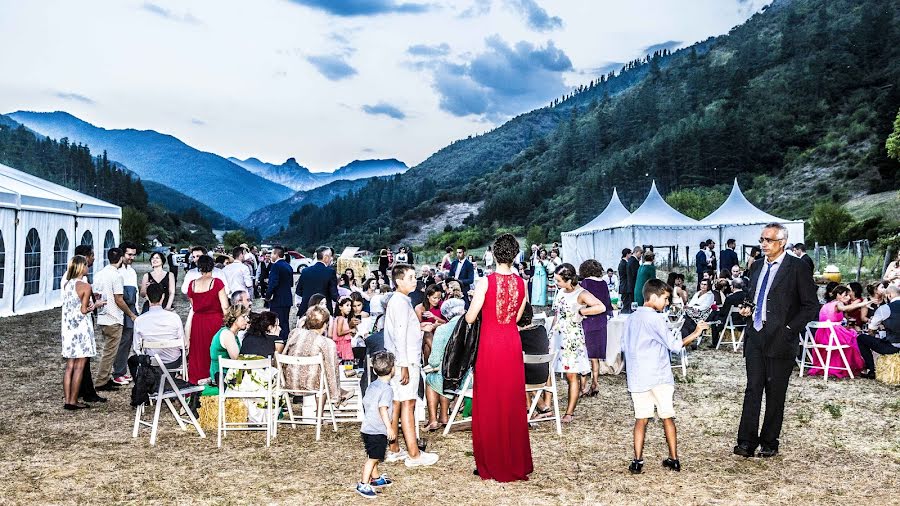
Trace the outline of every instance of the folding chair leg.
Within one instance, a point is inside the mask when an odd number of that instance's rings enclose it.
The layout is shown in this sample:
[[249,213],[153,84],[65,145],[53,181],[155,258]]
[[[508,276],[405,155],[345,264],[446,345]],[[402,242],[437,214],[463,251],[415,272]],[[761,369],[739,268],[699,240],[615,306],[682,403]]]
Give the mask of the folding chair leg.
[[205,438],[206,436],[201,426],[183,397],[178,396],[178,400],[182,408],[188,416],[188,419],[195,428],[201,438]]
[[[330,415],[333,428],[333,432],[337,432],[337,427],[334,403],[330,396],[330,393],[326,388],[325,393],[325,397],[327,404],[329,408]],[[320,417],[323,415],[320,413]],[[321,411],[324,412],[324,410]]]
[[554,410],[556,427],[558,435],[562,435],[561,424],[561,419],[559,407],[559,399],[558,395],[557,384],[554,376],[552,396],[552,400],[554,405]]
[[140,404],[136,409],[135,419],[134,423],[133,432],[133,438],[136,438],[138,436],[140,427],[141,419],[144,405]]
[[225,422],[225,407],[224,403],[223,392],[221,388],[220,390],[218,400],[218,406],[217,429],[217,446],[221,449],[223,431],[225,430],[224,424]]
[[847,371],[850,378],[851,379],[855,378],[850,365],[843,348],[838,348],[838,351],[843,361],[844,367]]
[[175,419],[182,431],[186,431],[187,428],[182,418],[172,404],[170,399],[164,399],[165,403],[168,409],[171,413]]
[[155,445],[158,430],[158,426],[161,409],[162,403],[161,401],[157,401],[155,406],[153,419],[151,429],[151,438],[150,440],[151,446]]
[[[326,400],[326,396],[317,395],[315,401],[316,399],[316,413],[315,417],[316,433],[316,441],[319,441],[321,436],[321,429],[323,418],[324,411],[324,407]],[[332,421],[334,421],[334,413],[332,409],[331,411]]]
[[443,432],[444,436],[448,434],[452,425],[454,422],[462,404],[464,402],[465,394],[464,396],[465,388],[460,391],[461,392],[457,395],[457,399],[455,400],[453,409]]

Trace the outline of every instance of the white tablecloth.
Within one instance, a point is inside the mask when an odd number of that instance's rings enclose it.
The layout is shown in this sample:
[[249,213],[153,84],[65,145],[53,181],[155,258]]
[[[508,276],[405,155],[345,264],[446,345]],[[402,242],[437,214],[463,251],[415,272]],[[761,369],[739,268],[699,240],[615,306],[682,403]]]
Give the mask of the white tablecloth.
[[607,338],[606,359],[601,363],[600,374],[620,374],[624,367],[624,362],[622,354],[621,343],[625,322],[629,315],[620,313],[610,320],[607,325]]

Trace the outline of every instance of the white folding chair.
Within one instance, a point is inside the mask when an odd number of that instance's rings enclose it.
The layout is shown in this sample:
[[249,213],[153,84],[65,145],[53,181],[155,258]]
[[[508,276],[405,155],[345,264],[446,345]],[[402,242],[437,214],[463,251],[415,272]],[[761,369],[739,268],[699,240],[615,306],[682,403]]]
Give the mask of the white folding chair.
[[[737,307],[732,307],[727,316],[720,337],[719,341],[716,346],[717,351],[722,344],[732,345],[733,351],[737,351],[742,346],[744,330],[747,325],[746,324],[734,324],[734,316],[736,315],[740,316],[740,309]],[[726,334],[729,334],[729,340],[725,339]]]
[[[161,371],[161,377],[156,393],[147,395],[151,405],[155,405],[152,421],[148,422],[142,420],[145,404],[140,404],[136,409],[135,420],[133,430],[133,438],[137,438],[141,426],[151,427],[150,445],[155,445],[158,429],[161,407],[164,402],[182,430],[187,430],[186,422],[190,423],[197,431],[201,438],[206,438],[205,433],[185,400],[185,396],[203,391],[203,386],[195,386],[179,389],[158,355],[152,354],[151,359],[151,364],[155,363]],[[173,398],[177,400],[181,409],[188,417],[186,421],[172,403]]]
[[[220,448],[223,436],[227,436],[227,431],[257,431],[266,430],[266,446],[269,446],[271,441],[273,413],[273,397],[275,378],[275,374],[267,381],[265,390],[245,391],[229,388],[226,379],[226,371],[232,370],[242,371],[246,374],[252,371],[265,371],[271,369],[271,358],[243,360],[236,360],[221,358],[219,362],[219,385],[217,435],[217,444]],[[266,422],[262,424],[251,422],[228,422],[225,417],[225,405],[228,398],[245,399],[264,399],[266,403]]]
[[[801,342],[802,348],[799,364],[800,368],[799,376],[803,378],[804,368],[810,369],[824,366],[823,376],[826,383],[831,367],[848,372],[850,379],[854,377],[844,350],[849,349],[850,345],[840,344],[835,330],[836,322],[827,321],[823,322],[814,321],[807,324],[803,338]],[[815,334],[818,329],[828,329],[829,339],[827,344],[816,343]],[[841,365],[832,365],[832,354],[837,350],[841,361]],[[817,357],[819,366],[813,366],[813,353]],[[826,352],[823,360],[822,351]]]
[[[688,364],[687,348],[682,346],[682,349],[678,352],[671,354],[673,368],[680,368],[683,376],[686,377]],[[681,339],[681,330],[685,322],[685,316],[683,312],[674,322],[669,322],[668,326],[670,330],[676,338]]]
[[188,375],[187,370],[187,362],[185,344],[184,340],[179,338],[174,338],[169,334],[149,334],[144,336],[141,346],[142,353],[149,354],[154,354],[146,350],[153,350],[177,348],[181,349],[180,367],[172,369],[167,369],[171,372],[179,372],[182,379],[187,379]]
[[474,374],[470,371],[466,376],[460,388],[456,390],[447,390],[447,392],[455,395],[456,397],[450,416],[443,432],[443,436],[449,434],[452,425],[471,421],[471,417],[457,421],[456,417],[463,403],[465,398],[473,398],[473,392],[472,383]]
[[[278,424],[290,424],[295,427],[300,424],[315,425],[316,429],[316,441],[320,441],[321,427],[324,418],[323,414],[326,403],[331,413],[333,431],[337,432],[337,426],[334,417],[334,405],[329,392],[324,369],[324,362],[322,356],[318,354],[310,357],[297,357],[275,353],[275,359],[277,366],[277,381],[274,391],[274,399],[284,401],[287,407],[288,419],[273,419],[273,438],[277,437]],[[290,389],[285,386],[284,366],[293,367],[307,367],[317,369],[319,376],[319,386],[314,390]],[[315,413],[311,416],[304,414],[295,415],[291,396],[312,396],[315,400]]]
[[[541,355],[535,355],[523,354],[523,360],[524,364],[548,364],[548,382],[541,385],[526,385],[525,389],[526,393],[532,393],[534,397],[528,411],[528,418],[529,422],[555,421],[557,433],[561,436],[561,420],[557,387],[556,376],[553,367],[556,361],[557,352]],[[531,420],[536,408],[539,400],[545,392],[551,393],[554,411],[554,416]]]
[[340,366],[339,371],[338,378],[340,389],[352,392],[352,397],[338,404],[334,403],[334,409],[324,419],[325,422],[339,423],[351,422],[362,422],[363,418],[362,396],[360,382],[362,376],[358,375],[353,377],[347,376],[347,370]]

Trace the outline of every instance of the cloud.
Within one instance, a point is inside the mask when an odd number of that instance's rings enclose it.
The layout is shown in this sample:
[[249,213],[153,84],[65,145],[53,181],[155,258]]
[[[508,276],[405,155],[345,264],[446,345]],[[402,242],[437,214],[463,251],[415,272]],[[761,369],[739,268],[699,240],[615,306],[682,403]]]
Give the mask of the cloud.
[[189,13],[183,15],[179,15],[165,8],[150,2],[144,2],[141,7],[144,10],[151,13],[166,19],[174,21],[197,25],[201,24],[200,20]]
[[363,105],[362,110],[368,114],[373,115],[385,115],[398,120],[402,120],[406,118],[406,114],[401,110],[395,106],[384,102],[380,102],[374,105]]
[[206,122],[200,119],[196,118],[191,118],[191,122],[193,125],[200,126],[205,126],[206,124]]
[[643,51],[644,54],[651,54],[655,52],[660,50],[667,49],[671,50],[681,45],[684,41],[671,40],[666,41],[651,45],[644,48]]
[[488,14],[491,9],[492,0],[475,0],[470,6],[460,13],[458,17],[463,18],[470,18],[479,17]]
[[561,28],[563,23],[561,18],[556,16],[550,16],[545,9],[539,6],[535,0],[507,0],[507,4],[524,17],[529,27],[536,31],[550,31],[556,29]]
[[446,56],[450,51],[450,46],[446,43],[442,43],[437,45],[431,45],[419,44],[410,46],[407,50],[407,53],[414,56],[429,57],[433,57]]
[[323,11],[333,15],[342,17],[367,16],[395,13],[408,14],[417,14],[426,12],[434,8],[432,4],[416,3],[398,3],[393,0],[289,0],[295,3]]
[[346,62],[343,56],[337,55],[311,55],[306,58],[308,62],[312,64],[323,76],[332,81],[336,81],[350,77],[357,74],[357,70]]
[[480,115],[495,120],[533,108],[562,93],[566,88],[561,73],[572,70],[572,63],[568,56],[550,41],[542,48],[521,40],[512,48],[496,34],[486,40],[486,50],[461,65],[445,61],[439,62],[434,71],[434,89],[440,94],[440,108],[456,116]]
[[61,99],[83,103],[83,104],[94,105],[96,102],[92,99],[83,95],[75,93],[65,92],[57,92],[53,95]]

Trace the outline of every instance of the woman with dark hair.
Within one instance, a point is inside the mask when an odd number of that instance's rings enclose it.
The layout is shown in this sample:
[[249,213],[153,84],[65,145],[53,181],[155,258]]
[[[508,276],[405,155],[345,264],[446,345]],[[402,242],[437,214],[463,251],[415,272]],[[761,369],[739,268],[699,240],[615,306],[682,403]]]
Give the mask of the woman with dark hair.
[[339,298],[344,298],[349,296],[352,290],[351,291],[350,279],[346,274],[342,274],[338,279],[338,283],[337,288]]
[[[846,316],[848,320],[848,325],[852,328],[859,329],[863,327],[863,320],[868,321],[868,303],[862,306],[846,312]],[[858,282],[851,282],[847,284],[852,293],[850,303],[855,304],[863,300],[863,286]]]
[[752,265],[756,260],[760,258],[762,254],[760,246],[753,246],[750,251],[745,272],[749,273]]
[[527,417],[522,395],[525,387],[524,367],[521,340],[516,324],[524,311],[526,302],[524,281],[512,272],[511,266],[519,251],[518,241],[511,234],[502,234],[493,243],[493,253],[496,264],[496,272],[476,282],[473,297],[465,317],[467,323],[472,324],[481,316],[480,335],[474,371],[474,384],[472,430],[472,440],[477,474],[484,480],[491,479],[501,482],[527,479],[533,468]]
[[587,376],[582,376],[581,396],[596,396],[599,391],[599,385],[598,378],[600,370],[600,361],[606,359],[607,337],[607,323],[610,316],[612,305],[610,298],[609,288],[603,278],[604,269],[598,260],[590,259],[583,262],[579,268],[579,274],[582,280],[580,285],[601,302],[602,308],[600,313],[585,317],[582,322],[588,358],[590,359],[592,375],[590,388],[587,388]]
[[336,309],[336,313],[331,330],[331,337],[336,343],[338,354],[341,360],[353,360],[354,356],[352,348],[352,338],[355,333],[355,326],[352,319],[352,300],[348,297],[343,297],[337,304]]
[[200,277],[190,282],[187,292],[187,296],[191,303],[192,313],[190,321],[190,332],[186,337],[186,346],[189,350],[188,359],[188,378],[191,383],[196,384],[201,380],[209,377],[210,367],[210,347],[213,337],[222,326],[224,314],[229,306],[224,284],[220,279],[213,277],[214,260],[208,255],[201,255],[197,261],[197,268],[200,273]]
[[250,315],[249,326],[240,346],[240,353],[243,355],[258,355],[264,357],[274,357],[275,352],[281,353],[284,348],[285,342],[280,337],[281,330],[280,323],[275,313],[270,311],[263,311],[258,313],[253,313]]
[[825,287],[823,298],[824,296],[824,303],[832,302],[835,298],[833,290],[841,285],[837,282],[833,281],[829,281]]
[[644,285],[648,280],[656,278],[656,268],[654,264],[655,254],[653,251],[645,251],[642,258],[642,262],[638,269],[634,291],[634,301],[640,308],[644,303],[644,299],[642,291]]
[[559,351],[556,366],[556,372],[565,374],[568,385],[568,403],[566,412],[562,419],[564,423],[572,422],[581,389],[581,376],[591,373],[591,365],[588,358],[582,321],[584,317],[601,314],[607,307],[595,296],[579,285],[578,278],[574,265],[568,263],[564,263],[556,268],[554,277],[558,290],[554,303],[555,316],[551,329],[555,333],[554,340]]
[[893,262],[890,262],[883,275],[882,280],[891,283],[896,283],[900,282],[900,251],[899,249]]
[[673,290],[670,304],[676,307],[683,308],[688,301],[688,296],[687,292],[684,288],[684,275],[676,272],[670,272],[667,279],[667,283]]
[[142,314],[149,310],[149,302],[146,298],[146,293],[148,285],[155,284],[160,285],[163,289],[163,294],[162,307],[167,310],[172,310],[175,293],[175,277],[172,272],[167,272],[162,268],[166,264],[166,260],[163,254],[159,252],[152,252],[150,258],[151,270],[143,276],[140,288],[140,295],[146,299],[142,308]]
[[386,282],[389,278],[387,272],[391,265],[390,260],[388,249],[382,249],[379,254],[378,261],[378,271],[381,275],[382,282]]
[[[851,304],[852,290],[844,285],[838,285],[831,290],[832,300],[821,307],[819,315],[819,322],[832,322],[835,326],[831,329],[823,328],[817,329],[814,339],[817,344],[824,345],[831,345],[838,344],[848,346],[843,350],[849,367],[854,375],[858,375],[866,366],[858,347],[857,340],[857,332],[842,325],[845,313],[867,305],[869,301],[864,299]],[[847,370],[838,368],[844,366],[840,359],[833,355],[828,370],[828,375],[838,378],[843,378],[850,375]],[[812,360],[813,364],[808,371],[808,375],[822,375],[825,371],[824,365],[820,359],[821,355],[813,354]],[[836,336],[839,343],[832,343],[831,338],[832,329]]]
[[547,252],[545,248],[541,248],[535,252],[532,258],[533,273],[531,280],[530,303],[534,306],[547,306],[548,269],[550,265],[547,256]]
[[[425,294],[421,303],[417,304],[414,309],[417,316],[421,324],[434,324],[435,328],[448,322],[441,313],[441,308],[443,301],[443,292],[440,286],[435,284],[429,284],[425,290]],[[424,332],[423,339],[423,360],[427,362],[430,357],[434,336],[434,331],[429,332]]]
[[440,264],[441,270],[445,272],[449,272],[452,264],[453,258],[454,260],[453,248],[448,245],[445,249],[445,254],[442,259]]

